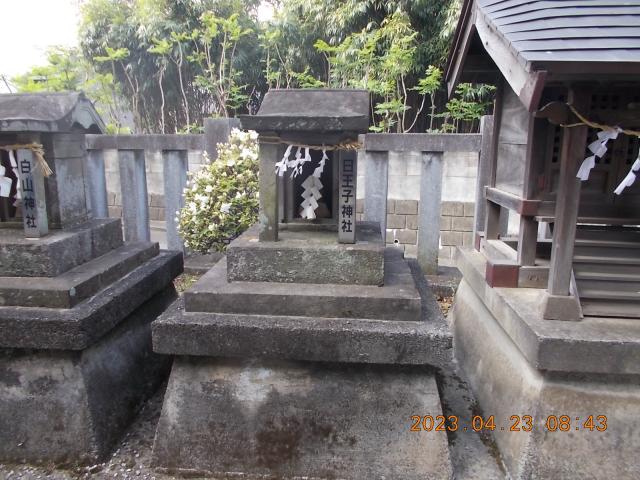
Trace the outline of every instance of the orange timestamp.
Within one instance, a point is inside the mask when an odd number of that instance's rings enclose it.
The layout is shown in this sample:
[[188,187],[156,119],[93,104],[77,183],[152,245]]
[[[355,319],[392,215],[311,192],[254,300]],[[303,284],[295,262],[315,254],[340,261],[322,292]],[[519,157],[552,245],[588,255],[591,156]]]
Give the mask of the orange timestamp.
[[531,432],[535,426],[551,432],[562,432],[586,430],[602,432],[607,430],[607,417],[603,415],[589,415],[585,417],[572,417],[568,415],[550,415],[537,423],[531,415],[511,415],[508,423],[504,425],[496,425],[495,416],[491,415],[485,417],[478,415],[473,416],[469,422],[460,421],[460,417],[453,415],[446,416],[442,415],[426,415],[422,416],[412,415],[410,431],[416,432],[423,431],[448,431],[452,432],[461,431],[471,431],[478,432],[486,430],[514,431]]

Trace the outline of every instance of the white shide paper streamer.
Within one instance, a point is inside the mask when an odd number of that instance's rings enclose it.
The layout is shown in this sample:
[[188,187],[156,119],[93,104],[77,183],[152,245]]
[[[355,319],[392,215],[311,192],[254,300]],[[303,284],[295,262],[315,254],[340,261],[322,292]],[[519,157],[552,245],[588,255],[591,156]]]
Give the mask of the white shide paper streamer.
[[638,157],[634,162],[631,167],[629,172],[615,190],[614,192],[617,196],[621,194],[625,188],[630,187],[634,183],[636,179],[638,174],[640,174],[640,151]]
[[612,129],[599,131],[597,135],[598,139],[589,144],[588,148],[593,155],[586,157],[582,163],[577,174],[577,177],[584,181],[588,180],[591,171],[595,166],[595,158],[601,158],[607,153],[607,142],[610,140],[615,140],[621,131],[620,127],[616,127]]
[[[319,165],[314,171],[302,184],[304,190],[302,194],[303,200],[301,204],[302,210],[303,210],[301,216],[307,219],[316,219],[315,211],[318,206],[317,200],[319,200],[323,195],[319,192],[323,187],[320,178],[328,157],[325,150],[322,150],[322,157],[319,163]],[[307,150],[307,156],[309,153],[307,148]]]

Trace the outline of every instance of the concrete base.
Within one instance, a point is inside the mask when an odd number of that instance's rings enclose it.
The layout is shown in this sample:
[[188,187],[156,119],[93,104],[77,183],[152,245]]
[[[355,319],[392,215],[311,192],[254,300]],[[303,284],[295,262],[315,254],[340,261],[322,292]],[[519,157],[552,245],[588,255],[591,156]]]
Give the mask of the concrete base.
[[166,376],[170,366],[170,359],[153,353],[151,346],[150,324],[176,297],[173,287],[159,293],[131,314],[113,330],[89,347],[79,351],[0,349],[0,461],[15,463],[60,463],[64,464],[93,463],[104,457],[135,415],[140,405],[157,387]]
[[0,306],[12,306],[62,308],[70,308],[95,294],[115,281],[120,279],[148,260],[158,255],[158,245],[154,243],[142,242],[140,243],[129,243],[97,258],[74,268],[56,277],[0,277]]
[[331,284],[382,285],[384,278],[384,246],[378,223],[358,222],[356,244],[339,244],[337,232],[316,229],[302,230],[294,229],[281,231],[277,242],[259,241],[258,226],[254,226],[231,243],[227,250],[227,277],[229,281]]
[[210,474],[217,478],[284,479],[296,478],[369,480],[375,478],[412,480],[449,479],[452,475],[445,432],[411,432],[411,415],[442,415],[434,375],[425,369],[391,367],[280,362],[274,363],[178,357],[174,363],[154,444],[153,457],[156,466],[170,472]]
[[[597,320],[577,322],[555,322],[542,319],[540,303],[527,297],[545,294],[534,289],[492,289],[485,283],[482,275],[484,265],[470,252],[460,252],[458,259],[465,278],[458,289],[452,314],[455,354],[478,399],[485,416],[494,415],[496,429],[492,432],[511,477],[515,479],[579,479],[640,478],[640,460],[637,454],[640,443],[640,375],[636,372],[639,362],[629,357],[640,326],[612,321],[599,328]],[[599,351],[624,329],[628,332],[624,343],[620,337],[612,348]],[[552,417],[568,416],[567,432],[558,428]],[[524,415],[531,416],[532,429],[526,432]],[[589,416],[593,416],[594,430],[587,429]],[[603,429],[603,419],[597,416],[606,416],[606,430]],[[510,431],[515,422],[520,431]]]
[[402,257],[402,253],[394,249],[387,249],[385,253],[385,283],[383,287],[364,285],[310,284],[307,283],[289,284],[274,282],[227,282],[227,262],[224,258],[184,294],[185,310],[189,312],[200,312],[336,318],[359,318],[401,321],[420,321],[421,300],[408,264]]
[[77,266],[103,255],[123,245],[121,219],[93,219],[75,228],[64,230],[53,230],[46,236],[39,239],[25,239],[23,229],[0,229],[0,277],[55,277]]
[[[182,302],[178,302],[164,313],[153,325],[154,351],[164,354],[221,357],[254,357],[314,361],[360,363],[428,365],[440,367],[451,364],[451,336],[445,320],[415,261],[412,261],[410,270],[420,303],[420,314],[411,322],[399,318],[392,321],[362,318],[329,318],[317,315],[299,316],[289,314],[256,314],[220,313],[185,311]],[[245,294],[244,298],[237,299],[247,305],[236,306],[235,310],[250,310],[255,297],[259,306],[262,301],[259,294]],[[336,299],[329,298],[327,303],[336,305]],[[209,309],[219,309],[218,305],[210,305]]]

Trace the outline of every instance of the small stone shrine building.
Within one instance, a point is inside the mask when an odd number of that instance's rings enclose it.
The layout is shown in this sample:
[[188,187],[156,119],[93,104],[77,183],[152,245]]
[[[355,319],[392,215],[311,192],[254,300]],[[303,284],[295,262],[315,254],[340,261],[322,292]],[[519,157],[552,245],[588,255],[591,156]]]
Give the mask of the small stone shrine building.
[[184,294],[184,305],[177,304],[153,324],[154,351],[175,356],[152,454],[156,465],[172,471],[204,472],[225,478],[234,475],[250,478],[448,479],[452,475],[445,432],[410,435],[410,417],[420,411],[439,416],[441,409],[433,368],[449,363],[450,342],[440,310],[424,283],[396,248],[385,249],[379,223],[355,222],[357,136],[368,129],[369,94],[362,90],[270,90],[256,116],[241,117],[242,127],[259,131],[260,221],[230,244],[225,257]]
[[182,255],[178,252],[160,252],[156,243],[123,243],[121,219],[94,218],[89,201],[86,164],[85,133],[101,133],[105,127],[91,103],[80,93],[0,95],[0,148],[2,164],[0,171],[0,284],[0,462],[92,463],[107,455],[144,400],[162,380],[169,362],[151,351],[150,322],[176,297],[171,281],[182,270]]
[[[640,466],[638,455],[640,419],[640,216],[640,103],[640,1],[534,1],[466,0],[463,6],[445,76],[451,93],[459,82],[489,82],[498,85],[493,122],[493,151],[479,168],[479,186],[486,201],[477,207],[485,226],[475,240],[475,250],[458,250],[457,263],[464,276],[453,307],[455,353],[477,393],[483,411],[505,422],[527,415],[533,420],[533,427],[493,431],[512,478],[639,478]],[[507,230],[502,220],[509,214],[520,224]],[[562,415],[563,429],[556,428]]]

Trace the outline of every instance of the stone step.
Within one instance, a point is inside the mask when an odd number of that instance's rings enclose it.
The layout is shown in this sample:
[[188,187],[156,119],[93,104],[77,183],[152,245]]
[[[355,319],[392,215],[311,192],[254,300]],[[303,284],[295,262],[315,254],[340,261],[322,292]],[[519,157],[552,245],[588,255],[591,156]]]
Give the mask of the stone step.
[[172,251],[160,251],[160,253],[90,297],[69,309],[57,309],[37,307],[29,308],[10,306],[0,306],[0,348],[51,350],[83,350],[104,336],[136,309],[155,294],[171,285],[174,278],[183,271],[182,252]]
[[227,260],[222,259],[192,287],[184,294],[185,308],[186,312],[201,312],[331,318],[340,318],[375,319],[401,321],[415,321],[420,319],[421,302],[420,295],[416,288],[410,268],[400,252],[389,250],[385,256],[385,286],[350,285],[264,282],[227,282]]
[[148,242],[127,244],[72,269],[56,277],[0,277],[0,305],[9,306],[59,308],[67,309],[71,308],[135,269],[149,259],[157,255],[159,250],[157,244]]
[[445,431],[411,431],[412,416],[442,416],[439,392],[431,369],[373,365],[345,365],[303,362],[274,362],[210,358],[193,358],[177,357],[174,362],[153,447],[153,466],[170,472],[226,478],[339,479],[361,480],[382,479],[423,480],[450,479],[453,475]]
[[226,357],[259,357],[296,360],[352,363],[409,364],[443,366],[451,361],[451,333],[434,300],[421,321],[393,321],[377,320],[229,314],[186,312],[178,301],[153,323],[154,352],[175,355]]
[[22,230],[4,229],[0,230],[0,276],[11,277],[55,277],[75,267],[107,253],[123,245],[122,232],[122,227],[120,219],[94,219],[74,228],[66,230],[53,230],[46,236],[36,240],[32,239],[26,239]]

